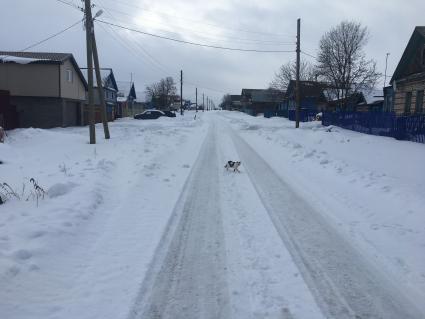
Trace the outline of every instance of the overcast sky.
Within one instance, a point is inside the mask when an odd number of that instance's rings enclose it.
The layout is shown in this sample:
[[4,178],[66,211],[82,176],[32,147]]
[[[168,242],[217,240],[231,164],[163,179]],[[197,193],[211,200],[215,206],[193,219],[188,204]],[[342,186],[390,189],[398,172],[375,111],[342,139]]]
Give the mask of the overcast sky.
[[[384,74],[386,53],[390,52],[388,74],[392,74],[416,25],[425,25],[425,0],[320,0],[241,0],[187,1],[163,0],[91,0],[95,4],[94,13],[101,8],[105,9],[101,19],[143,31],[165,36],[212,45],[261,50],[295,50],[296,18],[302,18],[301,48],[306,52],[315,56],[321,35],[343,20],[356,20],[369,28],[370,39],[366,49],[367,56],[377,61],[379,70]],[[132,72],[137,92],[143,92],[146,85],[166,76],[173,76],[178,82],[180,69],[184,70],[184,97],[194,99],[196,85],[201,99],[203,92],[218,103],[224,93],[239,94],[242,88],[266,88],[279,66],[295,58],[295,52],[285,53],[259,53],[227,51],[176,43],[104,25],[98,22],[95,27],[101,66],[113,68],[117,81],[130,81]],[[5,51],[20,50],[74,23],[83,16],[81,11],[55,0],[2,0],[0,15],[0,49]],[[32,50],[37,51],[68,52],[73,53],[81,67],[86,67],[85,48],[85,34],[81,24]],[[63,0],[80,6],[81,0]],[[315,60],[303,55],[304,59]]]

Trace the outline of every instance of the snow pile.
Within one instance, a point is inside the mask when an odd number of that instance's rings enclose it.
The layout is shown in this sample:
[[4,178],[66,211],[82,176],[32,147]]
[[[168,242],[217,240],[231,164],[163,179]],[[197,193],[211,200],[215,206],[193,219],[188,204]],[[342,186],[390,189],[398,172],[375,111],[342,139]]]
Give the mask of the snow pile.
[[190,116],[146,121],[123,119],[110,124],[112,138],[108,141],[103,139],[101,125],[97,126],[97,145],[88,145],[88,127],[49,129],[18,129],[8,132],[9,136],[5,144],[0,144],[0,183],[6,182],[19,194],[32,192],[30,179],[34,178],[48,194],[40,201],[11,198],[0,207],[0,318],[124,318],[129,310],[182,187],[189,173],[205,135],[205,127],[202,117],[195,120]]

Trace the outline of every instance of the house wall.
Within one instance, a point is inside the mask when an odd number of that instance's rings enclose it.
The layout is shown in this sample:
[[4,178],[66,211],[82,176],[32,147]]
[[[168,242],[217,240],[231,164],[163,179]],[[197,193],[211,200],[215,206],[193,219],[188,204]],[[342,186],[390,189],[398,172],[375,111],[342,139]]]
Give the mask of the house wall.
[[72,101],[60,98],[42,97],[27,97],[11,96],[10,103],[15,106],[18,114],[18,121],[19,127],[27,127],[46,128],[70,126],[75,126],[80,124],[79,110],[81,107],[80,101]]
[[[61,97],[66,98],[77,100],[84,100],[86,96],[86,91],[84,85],[82,81],[70,60],[68,58],[60,67],[60,79],[61,93]],[[67,78],[67,70],[71,70],[72,74],[72,80],[70,83]]]
[[[413,81],[401,83],[396,83],[396,90],[394,96],[394,111],[397,115],[401,115],[405,113],[406,96],[408,92],[412,92],[412,97],[410,109],[412,114],[415,112],[417,91],[425,90],[425,80],[421,80],[419,81]],[[422,110],[425,110],[425,101],[423,101]]]
[[51,64],[26,64],[4,63],[0,63],[0,89],[10,91],[10,96],[55,97],[59,97],[59,65]]

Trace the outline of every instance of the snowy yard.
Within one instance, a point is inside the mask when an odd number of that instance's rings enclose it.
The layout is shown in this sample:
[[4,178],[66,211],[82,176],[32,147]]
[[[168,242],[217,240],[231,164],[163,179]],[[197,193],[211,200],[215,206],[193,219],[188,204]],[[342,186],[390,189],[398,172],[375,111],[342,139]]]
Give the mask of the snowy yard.
[[[22,199],[10,198],[0,209],[0,318],[326,318],[421,318],[425,311],[421,301],[425,299],[425,145],[357,133],[334,127],[329,130],[317,123],[304,123],[298,131],[293,128],[294,123],[282,118],[254,118],[239,112],[199,112],[196,121],[192,111],[182,117],[145,121],[124,119],[111,123],[111,141],[103,140],[98,126],[98,145],[88,145],[88,128],[20,129],[9,132],[6,144],[0,144],[0,182],[9,184]],[[31,177],[48,192],[45,198],[38,201],[31,197]],[[227,173],[223,167],[227,160],[242,160],[241,174]]]

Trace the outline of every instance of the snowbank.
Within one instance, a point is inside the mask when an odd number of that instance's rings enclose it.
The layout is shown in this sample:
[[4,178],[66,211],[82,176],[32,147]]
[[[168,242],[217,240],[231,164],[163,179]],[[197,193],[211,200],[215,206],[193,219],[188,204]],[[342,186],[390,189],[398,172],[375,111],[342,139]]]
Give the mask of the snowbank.
[[[205,127],[202,117],[185,116],[171,119],[163,118],[153,121],[122,119],[110,124],[111,138],[108,142],[101,137],[102,127],[97,125],[98,145],[88,145],[88,128],[20,129],[10,131],[5,144],[0,144],[0,182],[7,182],[22,199],[12,198],[0,207],[0,318],[124,318],[132,304],[181,189],[195,160],[205,133]],[[26,201],[33,189],[31,177],[48,193],[38,204],[32,196]]]

